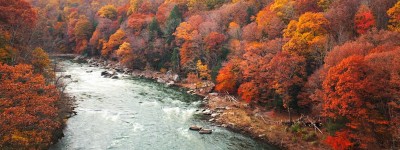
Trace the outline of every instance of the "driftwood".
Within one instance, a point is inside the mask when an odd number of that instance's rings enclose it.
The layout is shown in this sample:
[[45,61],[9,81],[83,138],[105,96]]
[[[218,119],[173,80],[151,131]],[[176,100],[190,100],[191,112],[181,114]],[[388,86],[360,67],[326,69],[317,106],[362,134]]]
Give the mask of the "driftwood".
[[[323,133],[316,124],[314,121],[312,124],[313,125],[315,130],[318,130],[322,135]],[[311,122],[311,119],[310,121],[309,117],[307,117],[308,121]]]

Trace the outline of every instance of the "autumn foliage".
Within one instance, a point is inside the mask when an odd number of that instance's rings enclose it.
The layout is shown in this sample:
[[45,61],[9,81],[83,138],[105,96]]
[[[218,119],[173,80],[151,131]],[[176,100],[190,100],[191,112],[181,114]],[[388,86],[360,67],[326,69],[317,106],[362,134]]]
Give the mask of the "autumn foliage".
[[57,119],[57,108],[55,107],[55,103],[58,99],[58,92],[54,86],[46,85],[45,80],[42,75],[33,73],[33,68],[28,65],[22,64],[15,66],[10,66],[2,64],[0,67],[0,91],[1,95],[0,102],[0,144],[2,148],[13,147],[25,148],[28,147],[38,149],[44,148],[50,145],[52,141],[52,132],[60,126],[60,122]]
[[21,63],[32,65],[33,73],[51,77],[49,63],[45,50],[83,54],[117,62],[130,69],[171,70],[193,83],[209,80],[216,82],[215,90],[222,93],[229,93],[248,103],[253,108],[259,108],[297,115],[303,114],[315,118],[319,118],[323,124],[321,128],[325,142],[318,142],[336,149],[398,149],[400,138],[400,104],[399,99],[400,79],[399,75],[400,3],[396,0],[375,0],[371,1],[349,0],[274,0],[268,1],[246,0],[234,0],[230,1],[216,0],[72,0],[65,1],[43,0],[30,0],[33,6],[27,2],[20,0],[12,1],[0,0],[0,61],[8,65],[15,66]]
[[355,25],[356,30],[358,34],[363,34],[367,32],[370,29],[375,26],[375,19],[372,12],[367,6],[363,5],[361,5],[354,19]]

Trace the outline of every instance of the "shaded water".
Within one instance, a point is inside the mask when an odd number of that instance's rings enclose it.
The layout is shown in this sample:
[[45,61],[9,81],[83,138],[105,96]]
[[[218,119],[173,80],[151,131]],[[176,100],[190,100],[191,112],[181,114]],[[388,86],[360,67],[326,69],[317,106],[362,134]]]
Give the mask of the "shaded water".
[[[167,150],[171,149],[198,150],[229,149],[274,149],[270,146],[256,141],[246,136],[232,132],[223,128],[214,127],[209,123],[196,118],[194,114],[201,104],[199,97],[189,95],[179,89],[169,88],[163,85],[146,80],[140,79],[114,79],[104,78],[100,76],[102,69],[90,67],[85,64],[79,64],[66,61],[61,61],[65,72],[58,74],[72,75],[72,80],[77,80],[77,82],[73,82],[68,85],[66,90],[71,96],[75,96],[77,101],[76,115],[68,120],[66,129],[64,131],[65,136],[55,145],[50,149],[102,149],[145,150],[154,149]],[[188,126],[196,124],[212,128],[215,131],[210,135],[201,135],[196,132],[188,130]]]

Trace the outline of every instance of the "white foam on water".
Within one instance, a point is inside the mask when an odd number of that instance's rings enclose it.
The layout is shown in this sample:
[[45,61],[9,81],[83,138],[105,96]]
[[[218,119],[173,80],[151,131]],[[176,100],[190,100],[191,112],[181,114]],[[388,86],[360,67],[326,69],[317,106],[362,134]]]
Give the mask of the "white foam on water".
[[132,130],[133,132],[144,131],[145,130],[143,125],[142,125],[138,123],[133,123],[132,126],[133,127]]
[[182,109],[178,107],[174,107],[170,108],[163,108],[163,110],[166,115],[168,119],[174,120],[178,120],[185,121],[192,117],[196,109],[193,108],[189,109]]
[[159,106],[158,102],[154,101],[150,102],[148,101],[143,102],[141,105],[147,107],[152,107]]
[[189,133],[188,129],[186,128],[177,128],[177,133],[180,133],[178,134],[184,137],[189,140],[193,139],[192,138],[192,135],[190,134]]

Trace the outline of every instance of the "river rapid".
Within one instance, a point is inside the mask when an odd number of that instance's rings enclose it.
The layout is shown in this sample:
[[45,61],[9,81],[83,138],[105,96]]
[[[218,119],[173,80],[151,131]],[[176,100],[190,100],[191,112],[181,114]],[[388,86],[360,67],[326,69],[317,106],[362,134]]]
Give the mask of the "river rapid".
[[[275,149],[274,147],[257,141],[247,136],[227,130],[228,129],[213,126],[208,122],[203,120],[196,114],[196,110],[201,109],[201,99],[196,96],[186,94],[186,92],[178,88],[172,88],[149,80],[126,77],[119,79],[102,78],[100,75],[104,69],[94,67],[90,67],[86,64],[82,64],[74,63],[68,60],[64,60],[58,63],[61,64],[64,71],[57,74],[60,75],[71,75],[71,81],[75,81],[67,85],[66,92],[77,100],[75,110],[77,114],[69,119],[64,130],[64,137],[49,149],[53,150],[110,149],[135,150],[222,150],[228,149],[237,150],[250,150]],[[189,125],[199,125],[213,129],[213,133],[208,135],[202,135],[195,131],[188,130]]]

